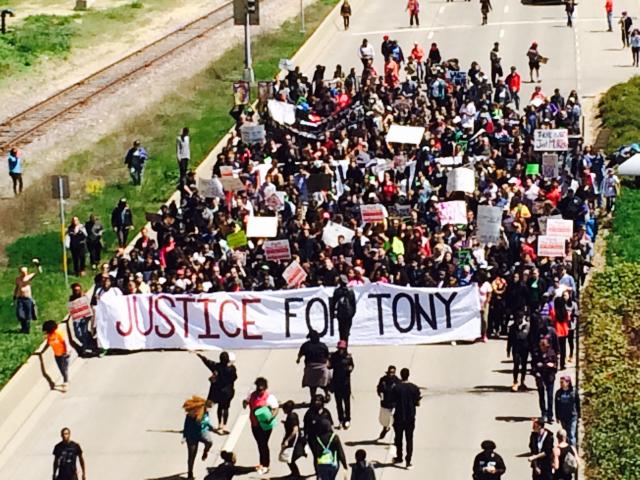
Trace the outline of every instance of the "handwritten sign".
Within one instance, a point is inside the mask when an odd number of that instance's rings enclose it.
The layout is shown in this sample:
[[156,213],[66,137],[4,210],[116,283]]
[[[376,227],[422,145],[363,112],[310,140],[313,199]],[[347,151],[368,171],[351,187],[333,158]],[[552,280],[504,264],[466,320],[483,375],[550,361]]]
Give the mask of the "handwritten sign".
[[479,241],[484,244],[494,244],[498,242],[500,238],[500,229],[503,213],[503,209],[499,207],[480,205],[477,212],[477,236]]
[[283,271],[282,276],[290,287],[294,287],[299,285],[306,279],[307,275],[306,271],[303,269],[297,260],[295,260]]
[[475,190],[475,174],[473,170],[461,167],[452,169],[448,174],[447,179],[447,191],[448,193],[460,191],[467,193],[473,193]]
[[373,204],[371,205],[361,205],[360,210],[363,223],[383,223],[386,216],[385,208],[380,204]]
[[538,238],[538,255],[542,257],[565,257],[565,247],[566,239],[562,237],[551,236],[547,235],[540,235]]
[[248,244],[246,233],[242,230],[229,234],[226,238],[227,244],[231,249],[238,248],[244,246]]
[[289,240],[272,240],[264,242],[263,247],[267,261],[291,260],[291,254]]
[[436,204],[440,221],[442,225],[453,224],[455,225],[468,223],[467,218],[466,205],[465,201],[450,201],[448,202],[441,202]]
[[570,239],[573,234],[573,223],[571,220],[567,220],[554,218],[548,218],[546,224],[546,228],[545,232],[547,236],[561,237],[566,239]]
[[277,236],[278,221],[278,217],[267,217],[249,216],[247,223],[247,237],[272,238]]
[[567,151],[569,148],[568,133],[568,129],[536,129],[534,132],[534,151]]
[[559,175],[558,160],[558,155],[545,153],[542,157],[542,175],[546,178],[555,178]]
[[89,299],[85,295],[79,298],[72,301],[68,302],[68,311],[71,318],[74,321],[89,317],[93,317],[93,311],[91,307]]

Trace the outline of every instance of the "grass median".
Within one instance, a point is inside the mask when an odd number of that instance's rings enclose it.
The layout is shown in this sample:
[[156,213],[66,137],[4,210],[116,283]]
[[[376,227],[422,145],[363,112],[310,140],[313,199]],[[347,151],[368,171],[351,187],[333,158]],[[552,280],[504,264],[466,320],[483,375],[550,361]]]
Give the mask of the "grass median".
[[[232,106],[231,83],[242,76],[243,47],[240,45],[228,51],[201,74],[182,84],[178,92],[168,96],[86,151],[73,156],[62,165],[60,172],[70,175],[72,196],[67,206],[67,215],[78,215],[83,222],[94,211],[108,228],[111,210],[121,197],[126,197],[132,209],[136,229],[145,224],[144,213],[157,210],[174,190],[178,177],[175,155],[175,137],[183,126],[190,126],[192,159],[203,159],[234,123],[228,112]],[[7,266],[0,268],[0,284],[5,286],[0,295],[0,386],[5,384],[41,341],[39,326],[44,319],[61,319],[65,314],[68,295],[60,270],[62,253],[60,243],[56,201],[51,200],[47,181],[28,188],[12,210],[1,212],[0,225],[10,225],[9,233],[21,237],[6,246]],[[278,31],[253,38],[253,56],[256,79],[268,80],[274,77],[280,58],[289,58],[314,31],[338,0],[319,0],[306,9],[307,33],[299,33],[299,22],[287,21]],[[11,302],[12,286],[19,266],[30,263],[33,257],[40,258],[45,271],[33,281],[34,296],[38,305],[40,319],[30,335],[20,335]],[[142,187],[130,186],[128,174],[123,164],[123,156],[133,138],[139,138],[150,154]],[[105,233],[106,256],[114,251],[116,241],[112,231]],[[80,281],[86,286],[91,285],[91,278],[85,277]]]
[[[637,213],[640,206],[640,191],[625,179],[607,240],[607,261],[604,271],[595,274],[582,300],[583,342],[585,349],[584,379],[582,386],[584,397],[583,417],[585,426],[584,448],[587,458],[587,477],[601,480],[640,479],[640,345],[640,243],[637,239],[640,223]],[[603,129],[609,130],[606,151],[611,152],[624,144],[640,142],[640,78],[636,77],[628,82],[614,86],[603,97],[599,105]]]

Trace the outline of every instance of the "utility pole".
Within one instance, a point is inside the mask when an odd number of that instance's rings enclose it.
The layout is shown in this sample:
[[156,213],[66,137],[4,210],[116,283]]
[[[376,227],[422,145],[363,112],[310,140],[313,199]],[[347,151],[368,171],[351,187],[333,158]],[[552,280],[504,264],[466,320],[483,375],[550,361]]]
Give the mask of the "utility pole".
[[306,32],[305,21],[304,4],[304,0],[300,0],[300,6],[301,26],[301,33],[305,33]]
[[251,84],[254,83],[254,72],[252,67],[251,44],[250,19],[250,13],[248,7],[245,17],[244,29],[245,37],[245,67],[244,72],[243,79]]
[[65,212],[64,203],[66,198],[69,198],[70,194],[69,187],[69,180],[68,176],[55,175],[51,177],[52,191],[52,198],[59,200],[60,216],[60,230],[62,249],[62,265],[66,286],[69,287],[68,277],[67,254],[65,242],[66,230]]

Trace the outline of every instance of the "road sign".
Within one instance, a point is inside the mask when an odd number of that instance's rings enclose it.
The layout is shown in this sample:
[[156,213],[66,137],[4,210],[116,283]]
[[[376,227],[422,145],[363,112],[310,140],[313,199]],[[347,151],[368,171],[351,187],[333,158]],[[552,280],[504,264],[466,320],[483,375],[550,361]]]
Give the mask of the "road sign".
[[56,175],[51,176],[52,196],[53,199],[58,200],[62,198],[66,199],[70,197],[69,181],[69,177],[65,175],[60,176]]

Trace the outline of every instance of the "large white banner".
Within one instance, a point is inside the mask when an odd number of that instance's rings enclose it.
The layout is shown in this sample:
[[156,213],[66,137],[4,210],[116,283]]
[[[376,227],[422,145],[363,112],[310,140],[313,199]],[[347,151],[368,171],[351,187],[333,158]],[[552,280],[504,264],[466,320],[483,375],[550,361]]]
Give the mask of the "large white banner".
[[[338,339],[338,323],[331,318],[329,307],[333,288],[320,287],[291,290],[258,292],[249,291],[233,293],[220,292],[200,295],[136,295],[118,296],[109,293],[101,297],[97,307],[97,322],[98,340],[101,348],[133,350],[154,349],[205,349],[296,348],[305,341],[309,328],[317,330],[328,344],[335,344]],[[412,288],[376,283],[354,288],[357,304],[349,344],[354,345],[383,345],[422,344],[477,339],[480,335],[479,294],[476,286],[453,288]]]

